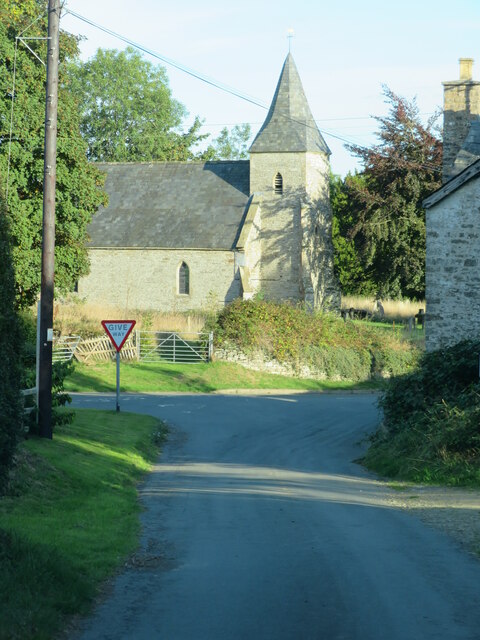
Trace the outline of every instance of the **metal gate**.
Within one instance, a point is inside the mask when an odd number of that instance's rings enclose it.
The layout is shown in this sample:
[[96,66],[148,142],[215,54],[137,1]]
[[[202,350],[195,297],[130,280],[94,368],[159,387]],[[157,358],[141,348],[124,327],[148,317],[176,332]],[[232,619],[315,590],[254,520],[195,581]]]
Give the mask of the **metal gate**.
[[189,333],[142,331],[136,331],[135,336],[138,359],[147,362],[156,362],[161,361],[177,363],[190,363],[207,362],[211,359],[213,347],[213,333]]
[[55,337],[53,343],[52,362],[66,361],[70,361],[74,356],[78,345],[81,341],[81,337],[77,335],[67,336]]

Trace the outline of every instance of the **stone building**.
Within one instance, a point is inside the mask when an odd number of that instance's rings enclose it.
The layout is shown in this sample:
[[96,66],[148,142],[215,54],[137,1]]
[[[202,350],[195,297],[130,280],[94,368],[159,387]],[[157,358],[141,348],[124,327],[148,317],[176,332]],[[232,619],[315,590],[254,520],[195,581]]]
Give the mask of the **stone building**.
[[444,128],[443,185],[423,202],[426,212],[426,300],[427,306],[426,345],[428,351],[469,338],[480,336],[480,272],[479,268],[480,248],[480,82],[472,80],[472,59],[460,59],[460,80],[444,83]]
[[106,189],[109,195],[109,206],[99,210],[89,227],[90,274],[78,283],[78,294],[87,301],[121,306],[126,309],[187,310],[223,305],[238,297],[248,298],[260,292],[266,299],[301,301],[315,308],[339,307],[339,291],[333,273],[333,250],[331,238],[331,212],[329,202],[329,150],[313,119],[293,58],[290,53],[285,60],[269,112],[251,147],[249,161],[165,163],[109,163],[98,166],[106,173]]

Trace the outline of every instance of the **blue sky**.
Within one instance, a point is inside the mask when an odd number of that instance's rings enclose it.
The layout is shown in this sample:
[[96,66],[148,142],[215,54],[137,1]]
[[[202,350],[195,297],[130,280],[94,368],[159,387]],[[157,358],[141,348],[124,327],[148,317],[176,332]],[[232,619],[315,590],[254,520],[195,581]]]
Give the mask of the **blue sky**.
[[[332,134],[361,145],[371,145],[375,140],[376,123],[368,116],[385,114],[387,109],[382,94],[382,85],[386,84],[395,92],[410,99],[416,96],[418,105],[425,118],[442,107],[443,98],[442,81],[458,79],[458,58],[474,57],[474,79],[480,80],[480,2],[476,0],[437,1],[427,0],[405,0],[401,3],[375,0],[330,2],[320,0],[220,2],[216,0],[184,0],[180,3],[148,0],[67,0],[66,7],[161,54],[269,105],[288,49],[287,29],[293,28],[292,50],[312,112],[332,152],[331,163],[334,172],[342,174],[359,167],[356,160]],[[256,132],[267,114],[263,109],[220,91],[166,65],[173,96],[186,105],[192,119],[197,114],[206,121],[204,131],[216,136],[223,126],[249,122]],[[83,58],[91,57],[98,47],[124,49],[123,43],[68,15],[62,19],[62,28],[87,37],[81,46]]]

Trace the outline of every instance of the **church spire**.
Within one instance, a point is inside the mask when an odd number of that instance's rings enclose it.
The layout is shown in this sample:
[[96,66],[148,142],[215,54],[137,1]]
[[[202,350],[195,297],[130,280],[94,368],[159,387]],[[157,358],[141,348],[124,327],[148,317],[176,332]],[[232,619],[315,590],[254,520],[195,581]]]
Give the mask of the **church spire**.
[[322,152],[330,156],[330,151],[315,123],[292,55],[289,53],[286,58],[267,117],[250,148],[250,153],[313,152]]

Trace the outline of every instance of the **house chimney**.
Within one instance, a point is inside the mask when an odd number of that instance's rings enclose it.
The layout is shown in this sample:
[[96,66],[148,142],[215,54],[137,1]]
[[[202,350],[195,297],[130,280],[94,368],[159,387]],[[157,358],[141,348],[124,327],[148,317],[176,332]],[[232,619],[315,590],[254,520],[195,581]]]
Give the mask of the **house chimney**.
[[460,68],[460,81],[472,81],[472,69],[474,60],[471,58],[459,58]]
[[480,82],[472,80],[472,69],[474,60],[470,58],[460,58],[460,80],[443,82],[444,90],[444,116],[443,139],[443,183],[453,177],[455,160],[469,131],[471,122],[480,119]]

